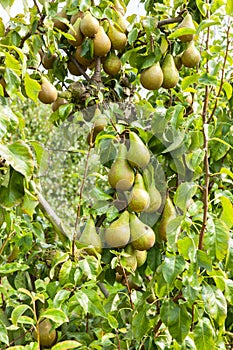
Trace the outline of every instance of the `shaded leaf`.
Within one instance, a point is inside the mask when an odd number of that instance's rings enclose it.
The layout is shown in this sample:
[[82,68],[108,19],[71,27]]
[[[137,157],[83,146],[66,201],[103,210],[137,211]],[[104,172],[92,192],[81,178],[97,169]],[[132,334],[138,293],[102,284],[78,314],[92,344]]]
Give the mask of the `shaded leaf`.
[[174,197],[174,204],[178,207],[183,211],[185,211],[187,208],[188,201],[190,201],[190,200],[194,195],[196,193],[197,187],[194,183],[190,182],[184,182],[179,185]]
[[146,312],[145,308],[143,308],[135,315],[137,316],[133,317],[132,324],[132,330],[133,336],[135,339],[138,343],[147,332],[148,328],[148,320],[146,316]]
[[162,266],[162,270],[163,276],[166,282],[170,285],[174,282],[178,275],[182,273],[185,267],[185,261],[183,257],[178,255],[174,256],[168,257],[165,257],[164,262]]
[[229,228],[222,220],[218,219],[214,220],[215,221],[209,220],[208,222],[207,229],[206,233],[204,237],[204,245],[205,249],[208,253],[214,260],[216,259],[220,261],[224,259],[227,253],[228,249],[228,244],[230,235]]
[[24,176],[19,173],[13,170],[11,173],[10,179],[7,187],[0,187],[0,205],[5,208],[10,208],[14,206],[19,204],[22,200],[24,195]]
[[30,77],[28,73],[26,73],[24,79],[25,89],[27,96],[33,100],[36,104],[38,101],[38,94],[41,89],[41,87],[39,83],[35,80]]
[[0,321],[0,342],[5,343],[3,344],[9,345],[9,340],[7,332],[6,325],[5,326],[1,320]]
[[200,319],[197,325],[195,325],[194,330],[194,341],[197,350],[208,350],[213,349],[215,348],[214,333],[210,320],[204,317],[205,318]]

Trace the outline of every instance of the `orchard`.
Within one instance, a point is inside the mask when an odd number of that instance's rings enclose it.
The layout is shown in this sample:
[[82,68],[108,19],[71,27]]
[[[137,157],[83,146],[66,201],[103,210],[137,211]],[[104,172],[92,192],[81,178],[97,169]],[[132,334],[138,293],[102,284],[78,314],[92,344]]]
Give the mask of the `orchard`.
[[[233,53],[233,0],[135,1],[135,13],[131,13],[129,0],[61,0],[22,2],[22,10],[8,20],[0,18],[0,301],[0,349],[21,350],[53,349],[58,350],[78,349],[133,350],[188,350],[233,349],[233,145],[233,83],[232,79]],[[4,0],[0,4],[7,14],[18,1]]]

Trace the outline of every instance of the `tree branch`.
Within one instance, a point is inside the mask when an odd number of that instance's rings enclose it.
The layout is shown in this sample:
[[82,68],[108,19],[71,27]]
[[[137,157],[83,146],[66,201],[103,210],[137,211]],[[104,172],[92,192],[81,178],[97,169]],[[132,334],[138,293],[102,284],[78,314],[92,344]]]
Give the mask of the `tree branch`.
[[80,72],[85,78],[86,80],[90,82],[91,80],[91,79],[82,68],[81,66],[73,56],[69,56],[69,57],[72,62]]
[[180,16],[178,16],[174,18],[170,18],[163,20],[159,21],[157,25],[157,28],[160,28],[169,24],[178,23],[182,21],[183,19],[183,17],[179,15]]
[[96,57],[95,62],[95,71],[93,77],[92,75],[92,80],[97,81],[95,82],[100,83],[102,82],[101,75],[101,59],[100,57]]

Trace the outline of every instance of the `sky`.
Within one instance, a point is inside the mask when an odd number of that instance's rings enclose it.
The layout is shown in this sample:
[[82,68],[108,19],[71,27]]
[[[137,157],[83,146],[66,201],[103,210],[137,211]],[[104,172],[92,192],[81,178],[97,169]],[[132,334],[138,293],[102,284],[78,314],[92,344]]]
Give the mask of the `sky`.
[[[134,13],[140,14],[144,13],[144,8],[143,4],[141,4],[139,0],[131,0],[128,5],[127,10],[126,16],[130,15]],[[10,16],[13,17],[17,14],[23,12],[23,0],[15,0],[10,12]],[[9,19],[9,15],[2,7],[0,3],[0,17],[2,17],[5,24]],[[28,0],[29,7],[33,6],[33,0]]]

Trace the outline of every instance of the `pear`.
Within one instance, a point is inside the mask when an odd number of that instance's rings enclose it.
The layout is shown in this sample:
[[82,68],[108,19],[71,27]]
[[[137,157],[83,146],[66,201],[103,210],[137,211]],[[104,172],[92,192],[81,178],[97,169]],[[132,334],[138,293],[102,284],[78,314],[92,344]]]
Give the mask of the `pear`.
[[52,69],[53,67],[53,65],[57,58],[57,55],[55,54],[51,54],[51,52],[49,52],[42,55],[42,64],[44,68],[48,69]]
[[94,50],[94,55],[97,56],[102,57],[107,55],[111,48],[111,42],[108,36],[105,32],[103,27],[101,26],[100,26],[98,31],[93,40]]
[[82,46],[78,46],[75,52],[75,57],[78,62],[82,65],[88,67],[95,61],[92,59],[87,59],[86,57],[82,56]]
[[137,212],[141,212],[148,208],[150,201],[150,197],[145,187],[142,175],[138,172],[135,177],[135,182],[129,197],[129,208],[133,211]]
[[90,12],[86,12],[81,20],[80,25],[80,29],[82,33],[85,37],[94,37],[97,32],[98,32],[99,28],[99,22],[96,18],[92,16]]
[[95,226],[94,220],[91,218],[89,218],[82,233],[80,239],[79,237],[79,242],[87,246],[87,247],[85,250],[91,255],[95,255],[95,251],[99,253],[103,252],[102,251],[102,243],[100,237],[97,233]]
[[118,0],[114,0],[114,7],[116,11],[121,13],[121,15],[124,15],[126,11],[126,8],[123,1],[121,2]]
[[112,165],[110,170],[108,174],[108,180],[110,184],[111,187],[120,191],[125,191],[129,190],[132,186],[134,182],[134,172],[130,165],[129,164],[126,158],[126,154],[127,150],[125,144],[121,143],[119,146],[118,154],[116,159]]
[[100,114],[96,119],[94,122],[92,129],[89,133],[87,137],[87,142],[90,146],[90,142],[94,143],[97,135],[102,131],[103,131],[106,126],[107,126],[108,122],[108,120],[106,116]]
[[120,28],[122,32],[126,33],[127,31],[128,26],[128,22],[125,18],[120,11],[116,11],[116,22]]
[[[131,244],[128,244],[125,248],[125,253],[129,254],[127,255],[129,256],[122,256],[120,260],[122,265],[127,268],[131,271],[135,272],[137,268],[137,260],[135,252]],[[122,266],[117,266],[116,270],[119,274],[123,275],[123,269],[120,267]],[[127,275],[130,272],[126,270],[125,271]]]
[[166,241],[167,239],[167,226],[170,221],[176,218],[176,211],[171,199],[169,198],[171,197],[167,196],[165,204],[163,211],[162,218],[160,222],[158,231],[160,239]]
[[66,9],[64,8],[59,12],[57,13],[56,17],[59,17],[54,19],[53,18],[54,27],[62,31],[65,31],[67,29],[67,25],[63,22],[58,19],[61,18],[67,19]]
[[171,54],[167,54],[165,58],[162,66],[163,76],[163,82],[162,87],[166,88],[167,89],[175,87],[178,82],[179,78],[179,74],[177,69],[172,55]]
[[183,53],[181,57],[181,62],[182,60],[183,65],[189,68],[191,68],[195,67],[199,64],[201,57],[199,52],[196,47],[195,48],[194,42],[190,42],[187,48]]
[[58,94],[56,88],[49,82],[47,78],[43,77],[42,76],[41,82],[42,80],[41,89],[38,96],[38,97],[41,102],[45,104],[50,104],[54,102],[57,98]]
[[111,76],[116,76],[119,72],[121,69],[121,65],[122,67],[121,61],[117,55],[113,52],[109,54],[103,62],[103,68],[105,72]]
[[141,139],[140,138],[135,132],[130,132],[129,136],[130,140],[130,145],[129,149],[127,153],[127,158],[130,164],[138,168],[145,168],[148,164],[150,160],[150,154],[148,149]]
[[76,22],[78,18],[83,18],[84,14],[82,11],[78,11],[77,13],[72,15],[70,21],[70,22],[72,25]]
[[53,102],[52,107],[53,112],[55,112],[61,105],[68,104],[68,101],[66,99],[59,97],[56,99],[57,100]]
[[[81,72],[75,64],[74,62],[70,61],[67,62],[67,67],[69,71],[72,75],[79,76],[83,75],[82,74]],[[86,68],[88,67],[84,66],[78,62],[83,71],[85,71],[88,69]]]
[[147,191],[149,194],[150,201],[149,205],[145,210],[146,213],[152,213],[157,211],[160,207],[162,202],[162,198],[160,193],[156,187],[155,185],[154,172],[153,165],[151,164],[150,163],[149,167],[144,170],[143,175],[144,182],[146,186]]
[[175,65],[178,71],[182,68],[182,65],[181,54],[180,54],[174,57],[174,59]]
[[81,18],[78,18],[74,24],[73,23],[73,28],[70,28],[68,32],[70,34],[76,39],[74,40],[68,39],[68,42],[72,45],[76,47],[80,46],[84,40],[84,38],[81,32],[80,27]]
[[163,80],[163,73],[161,68],[159,62],[157,62],[150,67],[142,71],[140,78],[140,81],[143,87],[149,90],[155,90],[160,88],[162,84]]
[[[38,328],[39,332],[40,345],[47,348],[51,348],[56,342],[57,338],[57,333],[55,329],[52,329],[52,325],[50,320],[48,319],[43,319],[39,324]],[[37,331],[34,331],[33,334],[34,339],[37,339]]]
[[[182,21],[178,26],[177,29],[184,28],[188,28],[196,30],[193,22],[192,17],[188,12]],[[183,34],[185,35],[181,35],[179,38],[181,42],[189,42],[193,40],[193,34]]]
[[155,234],[151,227],[150,227],[142,222],[134,213],[130,214],[130,223],[131,243],[132,245],[135,250],[141,250],[139,251],[149,250],[154,245],[155,241]]
[[137,263],[137,267],[141,267],[145,262],[147,258],[147,250],[134,250],[134,253],[136,257]]
[[130,239],[129,215],[128,211],[124,211],[119,217],[118,219],[112,222],[105,232],[105,240],[108,246],[111,247],[125,247],[128,243]]
[[112,49],[115,50],[122,51],[125,47],[127,42],[127,38],[126,34],[120,31],[114,26],[110,24],[109,28],[108,33],[107,32],[109,38],[111,42]]

